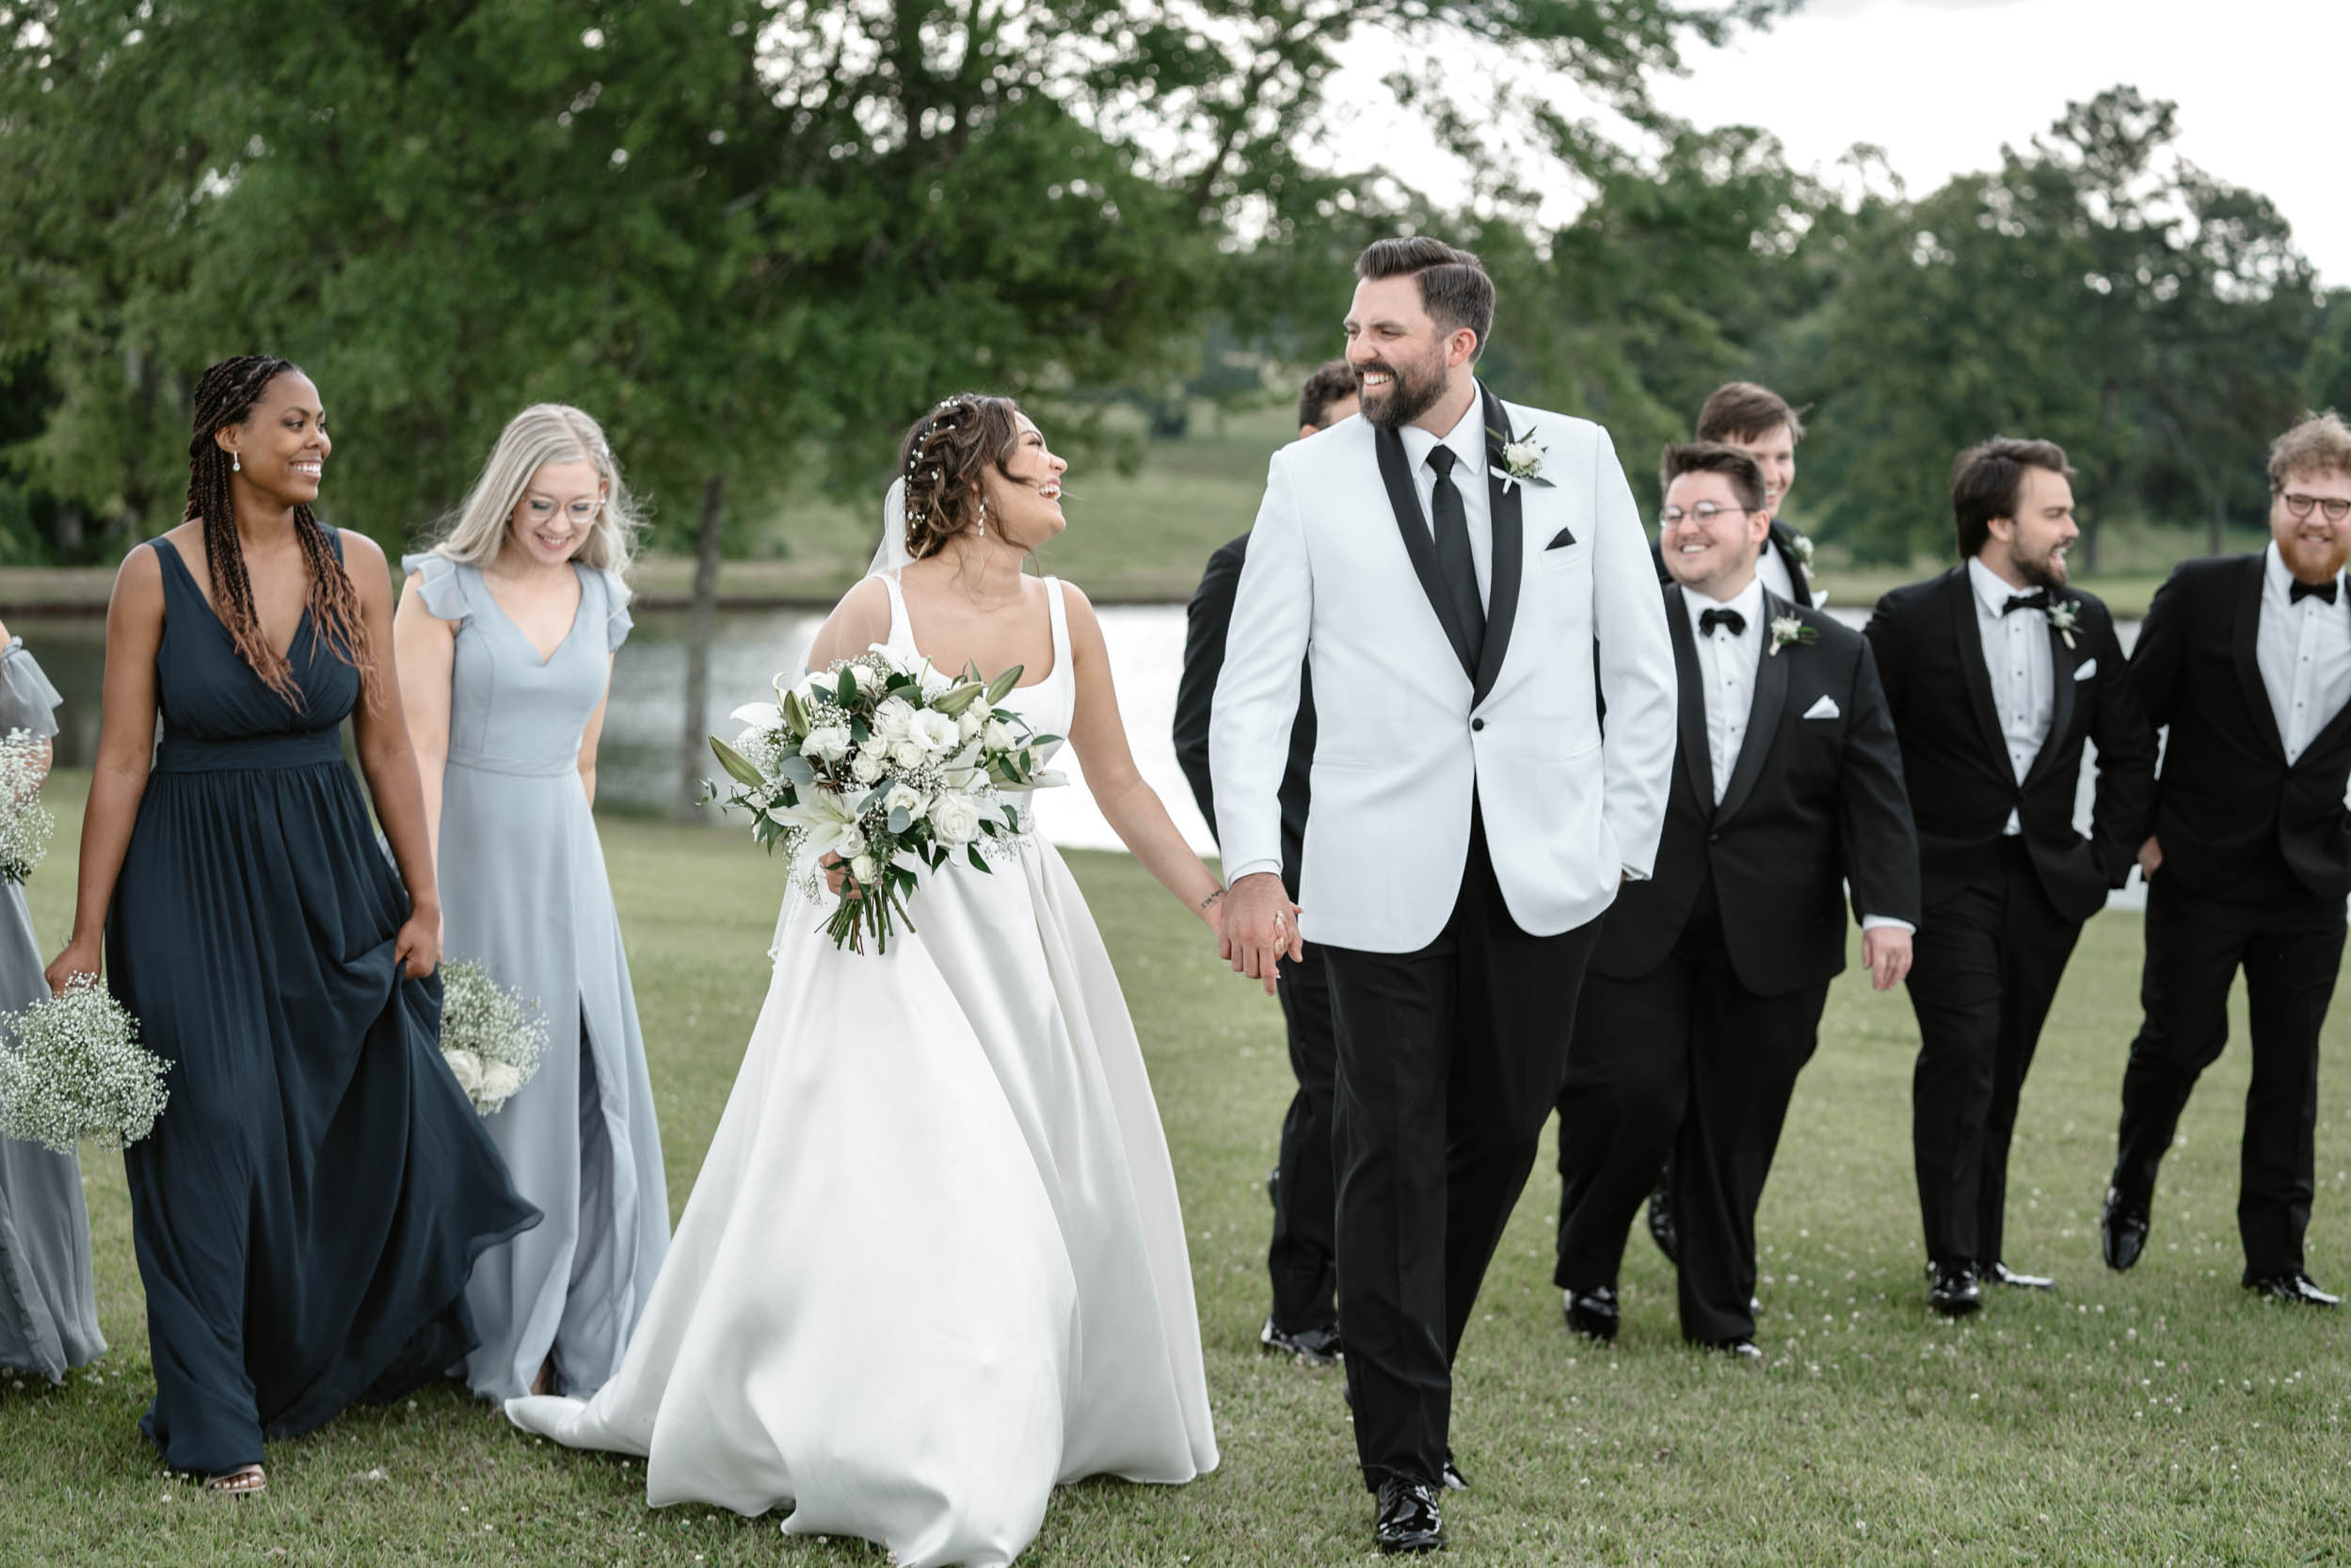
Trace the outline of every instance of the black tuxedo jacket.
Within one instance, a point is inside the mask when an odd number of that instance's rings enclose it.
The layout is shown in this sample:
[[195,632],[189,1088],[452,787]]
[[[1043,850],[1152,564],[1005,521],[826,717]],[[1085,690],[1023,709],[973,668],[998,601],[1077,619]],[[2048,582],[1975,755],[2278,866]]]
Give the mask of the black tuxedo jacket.
[[[1796,603],[1799,607],[1812,608],[1815,602],[1796,544],[1797,534],[1791,527],[1775,518],[1770,524],[1766,545],[1780,556],[1788,572]],[[1653,535],[1650,541],[1652,553],[1661,586],[1671,587],[1675,584],[1663,562],[1661,537]]]
[[[1226,636],[1250,536],[1245,534],[1214,552],[1187,610],[1187,633],[1173,727],[1176,753],[1196,802],[1212,834],[1217,824],[1209,765],[1209,734],[1214,693],[1223,661]],[[1310,670],[1302,674],[1299,709],[1291,731],[1289,754],[1280,791],[1282,878],[1290,898],[1297,898],[1309,799],[1309,777],[1318,736]]]
[[2260,904],[2316,898],[2340,902],[2351,895],[2351,813],[2345,807],[2346,781],[2351,779],[2351,705],[2333,715],[2290,765],[2255,656],[2266,563],[2263,554],[2190,560],[2176,567],[2151,606],[2130,665],[2133,686],[2152,726],[2170,726],[2151,823],[2165,856],[2157,875],[2208,897]]
[[1742,748],[1719,807],[1715,804],[1701,665],[1680,585],[1664,590],[1679,684],[1679,756],[1671,781],[1665,826],[1652,878],[1625,884],[1605,920],[1592,968],[1612,979],[1639,979],[1663,963],[1683,933],[1702,885],[1711,875],[1730,958],[1741,986],[1758,996],[1781,995],[1824,983],[1843,969],[1847,949],[1841,881],[1851,885],[1854,913],[1920,921],[1917,853],[1898,747],[1870,648],[1860,634],[1824,615],[1764,594],[1766,619],[1796,616],[1818,639],[1772,651],[1767,625]]
[[[2135,698],[2108,610],[2095,596],[2069,587],[2058,597],[2079,608],[2071,637],[2050,627],[2054,689],[2050,731],[2022,784],[2015,779],[1993,701],[1969,573],[1963,565],[1936,578],[1895,590],[1881,599],[1864,631],[1876,653],[1900,746],[1919,844],[1924,897],[1928,909],[1963,888],[1995,852],[2009,810],[2018,812],[2027,852],[2050,904],[2068,920],[2085,920],[2128,877],[2153,795],[2154,735]],[[2072,824],[2084,741],[2096,742],[2099,769],[2091,835],[2086,840]]]

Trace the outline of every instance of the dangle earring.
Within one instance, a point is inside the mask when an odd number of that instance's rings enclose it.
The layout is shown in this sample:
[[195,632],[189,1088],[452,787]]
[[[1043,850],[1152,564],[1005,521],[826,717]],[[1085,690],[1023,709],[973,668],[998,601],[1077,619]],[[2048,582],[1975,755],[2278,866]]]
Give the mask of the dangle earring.
[[987,504],[984,494],[981,498],[976,529],[979,536],[984,541],[986,536]]
[[232,472],[241,472],[241,456],[232,452]]

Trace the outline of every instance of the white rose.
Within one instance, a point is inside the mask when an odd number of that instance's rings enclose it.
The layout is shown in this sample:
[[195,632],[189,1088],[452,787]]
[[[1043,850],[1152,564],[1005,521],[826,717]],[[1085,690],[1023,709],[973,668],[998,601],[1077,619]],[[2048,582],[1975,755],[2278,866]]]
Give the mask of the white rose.
[[871,884],[878,878],[879,867],[873,856],[869,854],[860,854],[851,859],[850,868],[852,875],[861,884]]
[[981,814],[979,804],[968,794],[945,794],[931,804],[929,817],[934,834],[940,842],[952,846],[968,844],[977,834]]
[[922,742],[910,734],[896,741],[890,751],[891,760],[900,768],[908,770],[921,766],[930,758],[930,752]]
[[952,750],[959,744],[960,734],[956,720],[943,713],[926,709],[915,714],[909,737],[919,742],[929,751],[936,754]]
[[868,842],[863,833],[856,827],[850,827],[834,852],[845,859],[852,859],[867,852]]
[[799,749],[803,756],[836,763],[846,757],[851,747],[851,731],[845,727],[835,725],[820,727],[810,731]]
[[907,735],[917,711],[903,696],[892,696],[884,700],[877,708],[872,724],[874,733],[894,744]]
[[516,1093],[522,1084],[522,1074],[512,1064],[494,1062],[485,1065],[482,1071],[481,1092],[485,1099],[503,1102]]
[[930,803],[928,797],[911,786],[902,782],[892,787],[884,799],[883,808],[887,813],[904,809],[910,819],[920,819],[925,814]]
[[869,694],[880,687],[885,679],[881,673],[870,666],[862,664],[849,665],[851,677],[857,691],[864,694]]
[[472,1096],[484,1086],[484,1065],[478,1054],[471,1050],[461,1048],[444,1053],[444,1059],[461,1090]]
[[1012,731],[1001,720],[991,718],[984,725],[982,735],[984,746],[992,751],[1008,751],[1013,749],[1016,744]]
[[956,718],[959,741],[968,742],[980,736],[984,722],[984,716],[968,707]]
[[871,742],[861,749],[851,768],[852,775],[857,783],[871,785],[878,782],[887,770],[887,747]]

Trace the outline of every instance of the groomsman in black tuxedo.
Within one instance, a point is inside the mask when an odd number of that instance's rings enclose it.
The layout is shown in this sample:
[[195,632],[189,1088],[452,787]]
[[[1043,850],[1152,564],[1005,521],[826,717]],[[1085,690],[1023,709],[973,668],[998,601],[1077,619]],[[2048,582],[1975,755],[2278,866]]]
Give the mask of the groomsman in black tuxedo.
[[[1281,967],[1276,988],[1287,1024],[1289,1059],[1299,1086],[1283,1122],[1277,1164],[1268,1183],[1275,1213],[1269,1259],[1273,1304],[1259,1336],[1264,1348],[1319,1366],[1339,1359],[1334,1240],[1335,1192],[1329,1123],[1336,1053],[1327,981],[1319,950],[1308,943],[1303,960]],[[1223,664],[1225,635],[1250,538],[1246,533],[1214,552],[1188,608],[1186,643],[1174,720],[1176,755],[1212,835],[1217,822],[1209,764],[1209,733],[1215,687]],[[1293,901],[1297,895],[1317,728],[1310,677],[1302,672],[1300,699],[1280,793],[1283,885]],[[1305,381],[1298,406],[1301,440],[1358,412],[1356,374],[1342,359],[1322,364]]]
[[[2068,586],[2066,552],[2076,536],[2071,471],[2061,448],[2046,441],[1996,439],[1959,455],[1951,484],[1960,566],[1935,579],[1893,591],[1879,602],[1867,627],[1897,732],[1918,839],[1925,909],[1908,984],[1922,1040],[1913,1078],[1913,1144],[1934,1309],[1955,1318],[1979,1309],[1984,1283],[2054,1290],[2055,1281],[2010,1271],[2002,1255],[2007,1163],[2021,1092],[2043,1023],[2082,924],[2126,878],[2151,803],[2154,738],[2133,693],[2108,610],[2094,596]],[[2091,835],[2076,832],[2073,816],[2084,741],[2097,744],[2098,777]]]
[[2169,726],[2150,834],[2138,856],[2148,881],[2142,1028],[2133,1044],[2123,1082],[2119,1150],[2101,1230],[2106,1263],[2128,1270],[2145,1248],[2157,1171],[2196,1080],[2226,1045],[2228,992],[2240,967],[2247,979],[2253,1068],[2244,1118],[2238,1221],[2246,1262],[2242,1284],[2279,1302],[2329,1308],[2339,1304],[2307,1274],[2302,1245],[2312,1199],[2319,1036],[2344,951],[2346,896],[2351,896],[2351,605],[2343,572],[2351,552],[2351,430],[2330,412],[2292,428],[2271,447],[2272,541],[2260,554],[2183,562],[2156,595],[2131,662],[2132,681],[2151,723]]
[[[1770,518],[1768,536],[1756,557],[1755,573],[1767,591],[1799,607],[1815,608],[1815,599],[1810,584],[1811,542],[1783,520],[1783,501],[1795,482],[1797,446],[1805,433],[1799,414],[1783,396],[1755,383],[1740,381],[1721,385],[1707,396],[1698,414],[1694,440],[1735,447],[1755,460],[1763,477],[1765,509]],[[1654,1240],[1669,1260],[1679,1261],[1667,1173],[1661,1172],[1647,1207],[1647,1226]],[[1659,541],[1653,542],[1661,584],[1672,584]]]
[[1799,1072],[1812,1055],[1830,982],[1846,965],[1844,885],[1848,882],[1874,984],[1885,990],[1907,972],[1919,909],[1917,855],[1896,742],[1869,647],[1856,632],[1767,589],[1755,568],[1772,524],[1760,465],[1727,444],[1701,443],[1666,449],[1662,525],[1667,609],[1679,682],[1679,755],[1653,878],[1626,885],[1605,920],[1580,1000],[1559,1105],[1563,1191],[1557,1272],[1570,1326],[1602,1340],[1615,1336],[1617,1272],[1633,1216],[1670,1149],[1673,1212],[1679,1220],[1680,1324],[1690,1341],[1754,1357],[1755,1213]]

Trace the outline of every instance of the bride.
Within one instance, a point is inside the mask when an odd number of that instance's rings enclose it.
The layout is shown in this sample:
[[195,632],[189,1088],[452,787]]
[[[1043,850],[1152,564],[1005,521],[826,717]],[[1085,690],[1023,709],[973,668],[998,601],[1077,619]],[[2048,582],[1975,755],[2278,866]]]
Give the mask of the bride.
[[[1136,1036],[1108,956],[1076,884],[1057,852],[1030,829],[988,875],[958,867],[927,876],[910,902],[916,926],[881,955],[842,952],[820,930],[825,911],[796,891],[784,900],[770,986],[739,1076],[642,1323],[616,1377],[588,1401],[543,1397],[508,1400],[510,1419],[566,1445],[646,1455],[648,1504],[703,1501],[750,1514],[788,1506],[787,1533],[864,1536],[909,1565],[1008,1563],[1038,1532],[1052,1486],[1097,1474],[1177,1484],[1218,1463],[1174,1175]],[[948,671],[1024,669],[1006,703],[1038,733],[1069,737],[1107,820],[1151,873],[1213,928],[1223,889],[1191,853],[1128,755],[1099,625],[1081,593],[1021,572],[1027,552],[1062,531],[1061,460],[1010,399],[965,394],[940,404],[907,432],[876,572],[847,594],[815,638],[813,669],[881,644]]]

